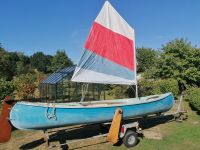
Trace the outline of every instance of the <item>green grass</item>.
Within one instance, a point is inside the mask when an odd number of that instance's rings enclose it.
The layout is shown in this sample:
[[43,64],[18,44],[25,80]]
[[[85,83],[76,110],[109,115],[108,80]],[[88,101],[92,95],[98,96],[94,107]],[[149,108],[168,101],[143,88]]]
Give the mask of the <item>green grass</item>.
[[150,150],[154,149],[163,150],[175,150],[186,149],[187,147],[187,150],[196,150],[200,149],[200,125],[196,126],[195,125],[191,125],[188,123],[178,124],[169,125],[168,128],[163,128],[164,130],[169,131],[168,135],[165,135],[164,139],[160,141],[152,140],[142,140],[140,144],[136,147],[136,150],[143,150],[141,149]]

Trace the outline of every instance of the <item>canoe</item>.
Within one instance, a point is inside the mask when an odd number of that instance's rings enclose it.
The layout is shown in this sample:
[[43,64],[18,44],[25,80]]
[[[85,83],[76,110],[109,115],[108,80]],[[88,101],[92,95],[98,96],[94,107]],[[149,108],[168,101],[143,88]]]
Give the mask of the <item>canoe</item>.
[[59,127],[66,126],[82,124],[100,123],[107,122],[111,121],[117,108],[121,108],[123,111],[123,118],[125,119],[137,117],[144,116],[152,114],[160,113],[168,111],[173,105],[174,99],[171,93],[167,93],[165,94],[148,96],[146,97],[134,98],[126,99],[108,100],[88,102],[70,103],[43,103],[21,102],[17,102],[13,107],[10,113],[10,120],[13,126],[19,129],[26,130],[42,130]]

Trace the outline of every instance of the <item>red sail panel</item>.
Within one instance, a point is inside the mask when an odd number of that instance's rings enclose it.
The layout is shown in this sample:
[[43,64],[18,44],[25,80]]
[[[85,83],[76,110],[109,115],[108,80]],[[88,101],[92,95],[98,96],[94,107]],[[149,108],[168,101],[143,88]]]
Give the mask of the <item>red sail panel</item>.
[[88,38],[85,45],[85,49],[89,50],[96,54],[101,56],[113,62],[123,66],[129,69],[133,70],[135,69],[134,60],[134,52],[133,47],[134,49],[134,45],[133,41],[126,37],[111,30],[107,28],[106,28],[98,23],[94,22],[93,26],[92,27]]

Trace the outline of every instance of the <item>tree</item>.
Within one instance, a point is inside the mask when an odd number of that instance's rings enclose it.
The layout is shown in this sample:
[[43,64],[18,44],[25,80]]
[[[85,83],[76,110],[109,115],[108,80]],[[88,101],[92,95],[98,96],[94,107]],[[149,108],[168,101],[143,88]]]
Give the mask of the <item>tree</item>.
[[19,61],[16,62],[16,75],[24,74],[32,72],[32,69],[30,65],[30,59],[27,55],[26,57],[23,53],[19,53],[18,51],[17,56],[18,54]]
[[29,57],[25,56],[23,53],[15,52],[8,52],[2,48],[0,51],[0,76],[5,79],[8,80],[12,80],[15,75],[18,75],[24,73],[30,72],[30,65]]
[[63,68],[68,66],[73,65],[73,63],[70,58],[69,58],[65,52],[66,51],[62,51],[58,50],[52,60],[51,66],[51,70],[54,71],[55,71],[60,68]]
[[191,85],[195,85],[193,84],[200,86],[200,60],[199,62],[200,54],[200,50],[192,46],[191,43],[184,39],[176,39],[172,41],[171,41],[162,47],[163,52],[159,60],[158,66],[157,69],[157,75],[162,78],[172,78],[176,79],[179,83],[179,85],[184,85],[188,84]]
[[1,51],[0,54],[0,76],[5,79],[7,80],[11,80],[15,74],[16,70],[16,68],[17,56],[13,53],[9,53],[5,51]]
[[47,73],[48,71],[48,69],[51,64],[51,62],[52,56],[48,55],[46,55],[42,52],[37,52],[33,54],[30,58],[30,60],[31,66],[35,67],[37,70],[42,72]]
[[138,48],[136,49],[137,63],[138,63],[137,66],[137,71],[139,72],[143,72],[153,67],[154,67],[157,62],[158,56],[158,52],[155,51],[155,50],[148,48],[147,48],[141,47],[143,48]]

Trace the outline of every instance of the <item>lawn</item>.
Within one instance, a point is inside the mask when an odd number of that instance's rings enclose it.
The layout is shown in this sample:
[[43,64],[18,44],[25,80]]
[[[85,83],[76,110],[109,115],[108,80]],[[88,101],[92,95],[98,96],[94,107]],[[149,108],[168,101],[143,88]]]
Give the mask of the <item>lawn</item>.
[[[162,123],[157,124],[159,127],[162,134],[163,138],[162,140],[155,140],[143,138],[136,147],[129,149],[138,150],[186,150],[184,149],[191,150],[200,150],[200,116],[195,113],[197,112],[192,111],[186,102],[184,102],[185,108],[189,110],[189,116],[188,120],[181,123],[173,121],[172,122]],[[8,143],[0,144],[0,150],[26,149],[46,149],[45,145],[42,139],[42,131],[25,131],[15,130],[12,135],[12,139]],[[62,131],[58,133],[51,133],[52,140],[51,144],[57,144],[66,142],[67,139],[75,139],[78,137],[84,137],[91,136],[97,134],[96,127],[79,129],[78,131],[72,128],[68,131]],[[101,138],[93,140],[89,140],[82,142],[77,143],[79,144],[70,144],[69,147],[71,149],[79,149],[84,150],[88,149],[95,150],[95,149],[100,150],[114,150],[118,149],[120,150],[127,149],[123,145],[117,146],[113,146],[111,143],[105,142],[105,138]],[[65,145],[62,149],[66,149]],[[61,149],[59,148],[52,148],[55,149]]]

